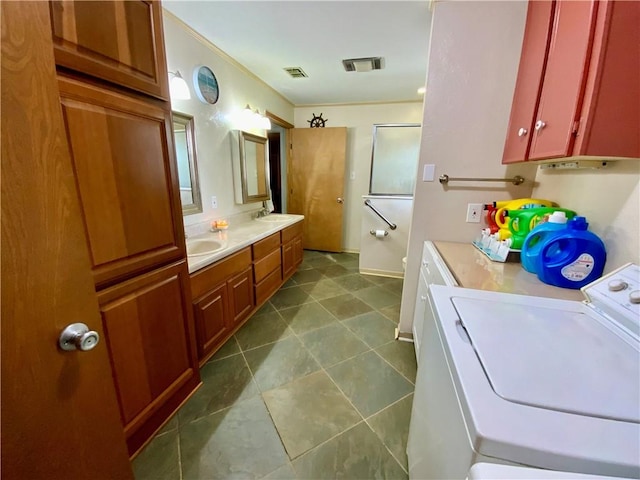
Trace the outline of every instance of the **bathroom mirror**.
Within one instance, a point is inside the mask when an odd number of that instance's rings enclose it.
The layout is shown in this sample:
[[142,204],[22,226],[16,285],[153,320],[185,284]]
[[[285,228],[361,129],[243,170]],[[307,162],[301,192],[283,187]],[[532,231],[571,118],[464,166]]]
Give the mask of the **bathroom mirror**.
[[413,195],[419,154],[421,131],[421,124],[375,124],[373,131],[373,140],[370,185],[369,194],[374,195]]
[[177,112],[172,112],[174,140],[177,161],[181,203],[183,215],[188,215],[202,212],[202,205],[198,177],[196,155],[196,150],[194,120],[192,116]]
[[[249,203],[267,200],[270,198],[269,187],[267,139],[244,131],[238,131],[238,138],[239,164],[240,182],[236,186],[236,199],[237,203]],[[235,172],[239,169],[234,168]]]

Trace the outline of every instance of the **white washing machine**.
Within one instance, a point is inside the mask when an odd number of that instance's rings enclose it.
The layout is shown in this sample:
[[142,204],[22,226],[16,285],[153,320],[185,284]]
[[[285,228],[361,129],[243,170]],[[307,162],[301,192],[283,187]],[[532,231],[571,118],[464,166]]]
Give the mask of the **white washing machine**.
[[433,285],[428,291],[433,309],[433,328],[425,328],[414,398],[407,451],[410,479],[464,479],[474,463],[483,462],[627,478],[640,478],[640,267],[628,265],[583,288],[587,302],[567,301]]

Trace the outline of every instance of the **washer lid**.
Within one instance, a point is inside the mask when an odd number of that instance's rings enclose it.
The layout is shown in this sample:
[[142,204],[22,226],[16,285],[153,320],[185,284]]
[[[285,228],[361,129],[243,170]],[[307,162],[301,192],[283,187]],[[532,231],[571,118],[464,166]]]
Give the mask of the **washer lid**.
[[555,308],[525,306],[506,298],[500,302],[455,296],[451,299],[493,389],[496,394],[508,401],[520,404],[593,417],[640,423],[640,354],[637,350],[589,314]]

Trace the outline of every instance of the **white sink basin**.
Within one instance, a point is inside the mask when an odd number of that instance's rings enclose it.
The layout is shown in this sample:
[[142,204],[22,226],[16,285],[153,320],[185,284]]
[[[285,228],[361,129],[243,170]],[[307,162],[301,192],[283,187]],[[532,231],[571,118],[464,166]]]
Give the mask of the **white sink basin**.
[[191,240],[187,242],[187,256],[191,257],[194,256],[199,256],[212,254],[225,248],[226,247],[225,243],[217,240],[209,239],[199,239],[197,240]]
[[277,223],[289,221],[295,218],[295,216],[286,214],[269,214],[268,216],[256,218],[257,221],[273,223]]

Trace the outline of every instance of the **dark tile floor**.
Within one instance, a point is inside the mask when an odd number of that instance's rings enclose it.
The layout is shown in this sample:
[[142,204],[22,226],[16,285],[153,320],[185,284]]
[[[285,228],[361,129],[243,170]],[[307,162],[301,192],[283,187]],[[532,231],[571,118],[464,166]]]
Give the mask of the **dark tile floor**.
[[296,274],[216,354],[201,370],[203,385],[133,462],[136,480],[209,479],[360,479],[407,479],[406,445],[416,370],[413,344],[393,340],[394,329],[398,321],[402,280],[359,275],[357,254],[334,254],[305,251],[303,263]]

